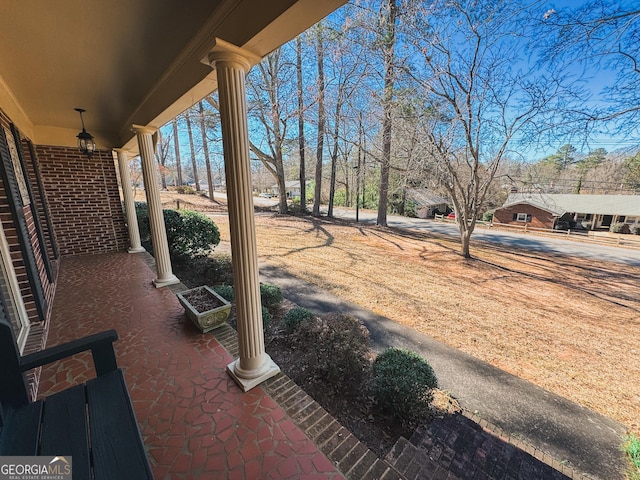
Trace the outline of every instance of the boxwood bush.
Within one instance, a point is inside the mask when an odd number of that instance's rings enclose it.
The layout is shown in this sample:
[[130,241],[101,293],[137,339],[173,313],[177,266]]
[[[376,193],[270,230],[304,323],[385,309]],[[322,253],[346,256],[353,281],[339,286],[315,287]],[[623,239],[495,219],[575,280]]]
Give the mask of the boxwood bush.
[[[216,224],[209,218],[201,213],[188,210],[177,210],[164,209],[163,214],[170,255],[205,255],[211,252],[220,242],[220,235]],[[151,239],[148,208],[146,203],[137,201],[135,205],[141,239],[145,248],[149,248]]]
[[284,328],[287,333],[293,333],[303,321],[313,318],[314,314],[309,310],[303,307],[294,307],[286,313],[283,319]]
[[261,283],[260,286],[261,301],[262,305],[270,309],[275,308],[279,306],[283,299],[282,293],[280,287],[276,285],[267,283]]
[[234,302],[234,291],[232,286],[224,284],[225,285],[218,285],[214,287],[214,291],[224,298],[228,301],[232,303]]
[[433,389],[437,387],[437,380],[432,368],[425,360],[415,353],[403,349],[389,348],[379,355],[375,360],[372,367],[371,393],[378,405],[383,411],[394,415],[403,422],[410,423],[425,417],[429,410],[429,405],[433,397]]

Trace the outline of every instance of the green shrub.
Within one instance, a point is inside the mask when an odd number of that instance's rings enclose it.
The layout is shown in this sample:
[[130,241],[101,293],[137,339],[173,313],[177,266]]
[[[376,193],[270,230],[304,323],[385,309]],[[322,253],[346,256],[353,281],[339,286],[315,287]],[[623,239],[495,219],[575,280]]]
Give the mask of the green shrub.
[[272,284],[265,283],[261,283],[260,285],[261,301],[262,305],[268,308],[275,308],[279,306],[283,298],[281,290],[279,286]]
[[181,185],[176,187],[176,192],[180,194],[195,194],[196,190],[192,187],[187,185]]
[[617,222],[610,224],[610,232],[615,233],[622,234],[626,234],[630,233],[629,225],[625,223]]
[[284,326],[286,332],[291,333],[295,331],[302,322],[315,316],[310,310],[302,307],[295,307],[286,313],[283,319]]
[[[213,220],[198,212],[187,210],[177,210],[163,209],[163,216],[170,255],[202,255],[210,253],[214,246],[218,245],[220,240],[219,230]],[[141,240],[145,248],[149,247],[151,239],[148,208],[145,202],[136,202],[136,212]]]
[[632,433],[628,435],[628,436],[623,448],[627,456],[629,464],[628,475],[629,480],[640,480],[640,439]]
[[180,242],[180,238],[182,234],[182,217],[180,212],[175,210],[165,209],[163,211],[163,215],[169,251],[172,255],[176,253],[182,254],[183,252],[179,250],[176,246]]
[[415,201],[413,201],[409,200],[405,202],[404,213],[405,216],[413,218],[417,218],[417,205]]
[[386,350],[375,359],[372,369],[371,393],[377,402],[379,408],[386,412],[394,414],[400,420],[408,423],[419,420],[425,416],[428,411],[433,395],[432,390],[437,387],[437,379],[431,367],[423,358],[412,352],[403,349],[391,348]]
[[181,254],[208,254],[220,241],[220,236],[219,231],[215,223],[205,215],[198,212],[188,210],[180,211],[181,222],[178,222],[180,229],[175,236],[173,243],[169,243],[171,249],[176,253]]
[[224,284],[225,285],[218,285],[214,287],[214,291],[224,298],[228,301],[232,303],[234,302],[234,291],[232,286]]
[[493,220],[494,215],[494,211],[487,211],[483,213],[482,219],[483,221],[488,222],[492,222]]
[[135,202],[135,208],[138,225],[141,238],[143,240],[150,235],[150,229],[148,221],[148,207],[146,202]]
[[262,312],[263,328],[267,328],[271,322],[273,318],[271,314],[265,306],[262,306]]
[[369,333],[362,323],[353,317],[335,313],[321,317],[314,317],[301,323],[290,338],[296,343],[299,352],[301,370],[305,372],[306,379],[311,382],[330,382],[336,385],[359,388],[360,382],[370,365],[370,344]]

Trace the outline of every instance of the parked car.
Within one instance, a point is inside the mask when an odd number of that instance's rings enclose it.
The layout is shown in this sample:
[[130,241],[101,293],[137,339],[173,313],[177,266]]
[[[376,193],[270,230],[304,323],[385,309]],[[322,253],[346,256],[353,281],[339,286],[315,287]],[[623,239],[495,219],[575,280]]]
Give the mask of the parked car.
[[258,196],[262,198],[272,198],[273,196],[272,194],[268,193],[260,193]]
[[456,217],[455,212],[450,212],[447,216],[448,219],[455,219]]

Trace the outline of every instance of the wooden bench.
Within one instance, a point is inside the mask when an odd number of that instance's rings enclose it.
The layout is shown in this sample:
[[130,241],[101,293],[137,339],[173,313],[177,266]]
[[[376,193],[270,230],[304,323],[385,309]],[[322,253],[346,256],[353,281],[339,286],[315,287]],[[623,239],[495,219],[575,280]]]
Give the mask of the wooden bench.
[[[6,319],[0,304],[0,456],[71,456],[73,479],[127,479],[136,480],[153,478],[122,371],[117,366],[112,343],[118,338],[114,329],[21,357],[17,348],[13,329]],[[30,402],[24,372],[88,350],[92,353],[97,377],[38,401]]]

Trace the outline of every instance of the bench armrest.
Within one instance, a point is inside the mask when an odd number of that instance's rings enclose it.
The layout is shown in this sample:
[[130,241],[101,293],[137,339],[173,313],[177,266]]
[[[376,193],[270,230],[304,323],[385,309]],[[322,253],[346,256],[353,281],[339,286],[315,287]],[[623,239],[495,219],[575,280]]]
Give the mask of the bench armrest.
[[20,368],[22,372],[38,367],[63,359],[84,351],[91,350],[97,376],[99,376],[117,369],[117,365],[115,355],[113,348],[113,342],[117,340],[118,336],[116,330],[110,330],[45,349],[41,351],[21,357],[20,362]]

